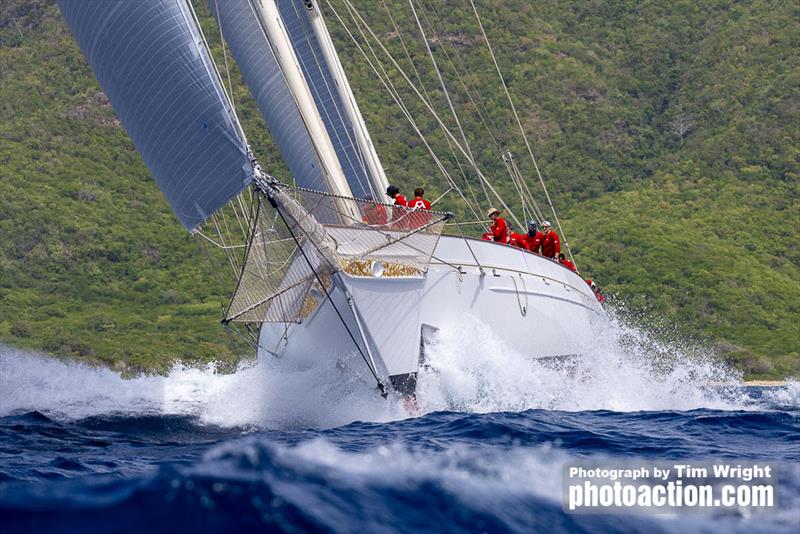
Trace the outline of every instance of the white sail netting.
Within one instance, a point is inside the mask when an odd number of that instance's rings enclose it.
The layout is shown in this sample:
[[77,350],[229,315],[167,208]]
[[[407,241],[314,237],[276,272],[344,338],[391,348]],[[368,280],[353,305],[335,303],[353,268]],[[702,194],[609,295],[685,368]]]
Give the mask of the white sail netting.
[[427,210],[418,210],[282,186],[276,192],[277,209],[260,195],[237,287],[225,316],[225,322],[292,322],[304,319],[315,309],[331,286],[331,274],[342,270],[350,276],[369,277],[406,277],[423,276],[449,214]]

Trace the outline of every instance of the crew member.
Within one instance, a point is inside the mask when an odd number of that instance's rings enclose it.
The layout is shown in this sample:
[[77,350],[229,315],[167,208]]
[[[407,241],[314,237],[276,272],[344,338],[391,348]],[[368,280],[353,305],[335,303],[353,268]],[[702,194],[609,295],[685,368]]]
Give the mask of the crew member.
[[543,221],[542,226],[542,230],[543,238],[541,244],[541,255],[557,261],[557,256],[560,252],[560,241],[558,235],[551,228],[549,221]]
[[387,222],[387,214],[383,204],[375,203],[367,200],[363,211],[364,215],[363,220],[368,225],[385,225]]
[[605,302],[605,298],[600,291],[598,287],[595,282],[590,279],[585,280],[592,290],[597,300],[602,304]]
[[406,208],[408,204],[406,198],[400,193],[399,188],[393,185],[388,185],[386,193],[392,200],[395,207],[392,211],[392,228],[401,229],[407,225],[407,212]]
[[424,198],[424,189],[420,187],[417,187],[414,192],[415,198],[408,203],[408,208],[414,210],[414,212],[408,214],[410,228],[417,228],[425,225],[431,221],[431,214],[424,212],[431,209],[431,204],[428,200]]
[[525,250],[529,250],[528,248],[527,235],[520,234],[516,232],[510,231],[510,236],[509,245],[520,248]]
[[490,208],[487,214],[492,221],[489,233],[484,234],[484,239],[492,240],[499,243],[508,244],[509,240],[509,236],[508,227],[506,221],[500,216],[500,212],[495,208]]
[[570,260],[566,259],[565,255],[563,253],[559,253],[558,256],[558,260],[560,264],[566,267],[574,272],[578,272],[575,266]]
[[407,201],[404,196],[400,193],[399,188],[393,185],[389,185],[386,192],[389,197],[393,200],[393,204],[398,206],[405,207],[408,205]]
[[428,200],[424,198],[424,188],[419,187],[414,190],[415,197],[412,201],[408,203],[408,207],[412,209],[418,209],[431,210],[431,204]]
[[538,229],[538,222],[532,219],[529,223],[528,231],[525,237],[527,245],[527,250],[540,255],[541,243],[544,237],[542,233]]

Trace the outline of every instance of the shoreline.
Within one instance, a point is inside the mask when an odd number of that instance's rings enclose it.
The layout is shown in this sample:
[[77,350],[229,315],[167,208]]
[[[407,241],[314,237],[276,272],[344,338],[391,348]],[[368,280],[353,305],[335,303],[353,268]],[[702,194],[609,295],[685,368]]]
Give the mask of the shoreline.
[[743,381],[743,384],[749,386],[775,387],[781,386],[785,386],[789,383],[789,379],[782,380],[747,380]]

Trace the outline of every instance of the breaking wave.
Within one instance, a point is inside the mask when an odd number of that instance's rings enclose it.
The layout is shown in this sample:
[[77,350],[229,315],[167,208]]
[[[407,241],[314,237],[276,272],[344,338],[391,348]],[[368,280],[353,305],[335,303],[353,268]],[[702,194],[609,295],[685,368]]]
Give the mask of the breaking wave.
[[[598,336],[596,345],[581,359],[550,366],[530,359],[510,348],[499,335],[476,319],[465,316],[458,325],[442,329],[428,350],[427,366],[419,373],[419,414],[443,410],[470,412],[522,411],[527,409],[641,411],[646,410],[755,409],[767,402],[797,404],[799,388],[796,381],[769,394],[760,406],[743,394],[739,375],[704,354],[661,343],[612,319]],[[270,357],[242,366],[233,374],[218,373],[213,365],[198,369],[178,365],[166,376],[144,376],[126,380],[111,370],[35,355],[0,345],[0,415],[29,410],[75,419],[101,414],[174,414],[195,416],[203,422],[222,426],[266,428],[332,428],[355,420],[382,421],[402,419],[410,416],[399,399],[387,402],[376,395],[362,362],[354,355],[320,359],[319,365],[300,369],[288,362]]]

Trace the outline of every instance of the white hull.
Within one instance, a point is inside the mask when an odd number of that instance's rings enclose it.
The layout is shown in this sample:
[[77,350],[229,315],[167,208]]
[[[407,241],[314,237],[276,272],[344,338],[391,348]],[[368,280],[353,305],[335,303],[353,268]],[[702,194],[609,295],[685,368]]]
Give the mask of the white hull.
[[[459,321],[464,314],[471,314],[495,330],[514,349],[533,358],[549,358],[584,354],[594,338],[592,324],[604,313],[591,290],[579,275],[543,257],[515,248],[486,241],[443,235],[438,242],[427,273],[422,277],[390,277],[368,278],[339,273],[335,276],[331,298],[364,352],[372,356],[381,379],[408,393],[413,391],[416,373],[420,362],[422,337],[427,328],[442,328]],[[264,323],[260,334],[259,357],[271,357],[269,353],[296,361],[298,365],[312,366],[324,357],[336,358],[354,351],[355,347],[332,305],[327,300],[301,323],[289,325],[288,330],[283,323]],[[348,292],[352,296],[353,308],[349,305],[345,296]]]

